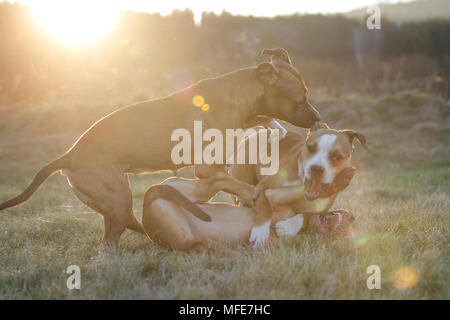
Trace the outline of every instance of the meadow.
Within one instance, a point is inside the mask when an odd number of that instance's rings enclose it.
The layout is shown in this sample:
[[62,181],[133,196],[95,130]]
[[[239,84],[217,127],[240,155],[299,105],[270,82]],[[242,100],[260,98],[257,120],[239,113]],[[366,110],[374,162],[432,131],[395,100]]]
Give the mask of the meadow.
[[[106,250],[99,247],[103,231],[102,218],[75,198],[63,175],[56,174],[49,179],[28,203],[0,212],[0,299],[400,299],[445,299],[449,298],[450,157],[450,105],[447,99],[419,91],[400,91],[394,94],[352,94],[337,96],[312,88],[312,100],[331,127],[356,129],[366,135],[371,150],[367,151],[356,144],[353,163],[359,169],[349,188],[339,196],[335,207],[349,209],[356,215],[354,237],[336,238],[325,235],[302,233],[294,238],[275,240],[263,248],[255,250],[249,246],[233,247],[240,254],[228,257],[215,254],[171,252],[152,243],[139,234],[127,230],[122,237],[120,251]],[[96,103],[92,99],[78,100],[63,94],[29,106],[25,104],[19,108],[0,110],[0,201],[6,200],[22,191],[42,166],[66,150],[93,121],[122,104],[134,100]],[[134,209],[137,216],[141,216],[143,194],[150,185],[162,181],[170,173],[156,173],[130,177],[134,195]],[[65,269],[70,265],[78,265],[81,270],[81,290],[67,290]],[[366,268],[377,264],[381,270],[381,290],[368,290]],[[228,201],[226,194],[218,194],[215,200]],[[192,176],[192,169],[184,169],[181,175]]]

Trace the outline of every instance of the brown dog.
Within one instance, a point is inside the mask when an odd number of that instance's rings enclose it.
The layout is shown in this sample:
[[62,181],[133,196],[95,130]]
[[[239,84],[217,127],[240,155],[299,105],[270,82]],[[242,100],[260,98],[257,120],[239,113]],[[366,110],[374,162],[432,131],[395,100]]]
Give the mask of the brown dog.
[[[132,196],[128,179],[129,172],[136,174],[148,171],[167,170],[177,170],[186,164],[175,165],[172,161],[171,154],[172,147],[171,134],[175,129],[182,128],[192,131],[193,121],[203,121],[203,128],[216,128],[220,130],[240,128],[247,122],[260,114],[289,121],[301,127],[309,127],[320,118],[317,112],[308,101],[306,86],[296,70],[287,62],[280,61],[280,54],[287,55],[284,49],[275,49],[273,60],[278,63],[262,63],[256,67],[245,68],[216,78],[204,80],[185,89],[161,99],[143,102],[122,108],[102,118],[83,134],[78,140],[64,155],[48,164],[37,173],[29,187],[17,197],[0,204],[0,210],[21,204],[27,200],[49,176],[62,169],[77,197],[88,206],[103,215],[105,227],[103,242],[118,247],[120,235],[128,228],[145,234],[145,230],[135,216],[132,209]],[[257,195],[255,188],[228,176],[229,181],[236,185],[232,188],[233,193],[250,203]],[[223,165],[213,166],[199,165],[196,169],[196,175],[201,178],[214,176],[223,169]],[[193,105],[193,97],[202,96],[209,109],[199,108]],[[207,218],[203,213],[200,217]]]

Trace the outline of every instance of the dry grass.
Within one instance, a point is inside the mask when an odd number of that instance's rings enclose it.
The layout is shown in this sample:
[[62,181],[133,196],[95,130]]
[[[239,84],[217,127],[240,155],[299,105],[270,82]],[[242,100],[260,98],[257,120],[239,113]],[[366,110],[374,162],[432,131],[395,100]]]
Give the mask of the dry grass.
[[[448,281],[450,185],[449,120],[450,107],[447,101],[415,92],[407,92],[377,97],[355,95],[339,99],[316,93],[315,100],[323,116],[335,127],[358,129],[367,136],[372,153],[357,147],[355,162],[359,170],[351,186],[339,197],[336,206],[351,209],[357,217],[354,223],[357,234],[354,238],[334,239],[316,234],[302,234],[293,239],[272,242],[261,251],[239,246],[240,257],[224,257],[206,253],[184,254],[165,250],[149,242],[140,235],[127,231],[121,238],[121,252],[102,251],[98,247],[103,232],[102,219],[76,199],[63,176],[52,176],[27,204],[0,213],[0,299],[53,299],[57,298],[110,299],[167,299],[172,298],[233,299],[388,299],[449,299],[449,285]],[[32,176],[42,165],[68,148],[80,132],[99,115],[108,112],[115,103],[105,103],[97,109],[87,106],[65,105],[49,101],[43,109],[35,107],[3,112],[0,118],[0,199],[4,200],[20,192],[29,182]],[[390,276],[401,266],[408,266],[418,271],[420,278],[415,286],[406,290],[396,289]],[[142,196],[148,186],[161,180],[164,175],[156,174],[131,178],[135,199],[135,212],[140,215]],[[81,267],[82,289],[70,291],[66,287],[67,276],[63,271],[72,263]],[[381,267],[382,290],[368,290],[366,286],[366,267],[375,264]]]

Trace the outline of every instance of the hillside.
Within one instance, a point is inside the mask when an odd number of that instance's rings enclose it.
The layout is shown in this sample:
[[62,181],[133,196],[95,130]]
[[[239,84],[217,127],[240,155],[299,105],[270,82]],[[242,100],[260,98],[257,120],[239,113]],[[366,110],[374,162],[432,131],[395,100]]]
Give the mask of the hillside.
[[[430,19],[450,19],[450,1],[446,0],[415,0],[417,1],[402,3],[382,3],[379,5],[381,10],[382,19],[387,19],[391,21],[400,23],[404,22],[419,21]],[[361,19],[367,16],[366,7],[362,8],[356,9],[344,14],[347,18]]]

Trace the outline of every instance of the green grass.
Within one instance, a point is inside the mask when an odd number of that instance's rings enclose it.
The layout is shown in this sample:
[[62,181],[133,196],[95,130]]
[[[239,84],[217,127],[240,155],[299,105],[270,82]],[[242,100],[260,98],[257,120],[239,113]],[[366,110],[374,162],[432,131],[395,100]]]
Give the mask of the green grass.
[[[449,257],[450,167],[445,138],[437,138],[434,131],[415,140],[411,138],[420,136],[408,129],[403,134],[394,130],[394,121],[369,125],[368,121],[356,124],[366,134],[373,152],[357,150],[355,162],[359,169],[350,187],[339,196],[335,207],[350,209],[357,217],[353,225],[356,231],[355,238],[333,238],[328,236],[304,233],[292,239],[273,241],[263,249],[255,250],[248,246],[234,247],[241,254],[231,257],[202,253],[187,254],[165,250],[136,233],[127,230],[121,238],[121,251],[99,249],[103,230],[102,219],[76,199],[64,177],[58,174],[50,178],[27,204],[0,212],[0,299],[255,299],[449,299]],[[23,190],[37,170],[45,163],[61,153],[73,142],[79,131],[38,135],[26,133],[9,132],[5,129],[0,145],[0,200],[8,199]],[[135,212],[140,218],[143,195],[148,186],[165,178],[167,174],[154,174],[131,178],[135,199]],[[408,289],[398,289],[393,283],[395,270],[405,266],[417,271],[419,276],[417,284]],[[81,290],[68,290],[66,286],[67,275],[63,271],[70,265],[78,265],[81,269]],[[381,290],[368,290],[366,268],[371,265],[378,265],[381,270]],[[336,103],[331,100],[320,110],[326,115],[332,114]],[[337,121],[343,127],[354,128],[351,118]],[[368,108],[386,101],[382,99],[368,101]],[[445,122],[435,130],[448,130]],[[430,100],[420,101],[421,104],[430,104]],[[428,150],[436,156],[430,159]]]

